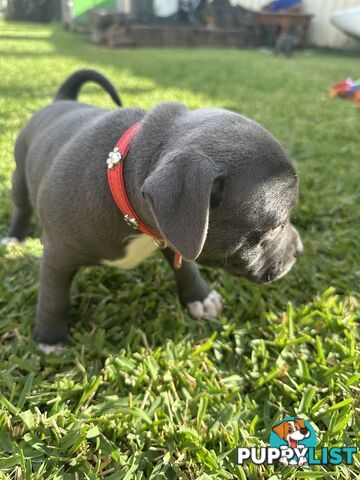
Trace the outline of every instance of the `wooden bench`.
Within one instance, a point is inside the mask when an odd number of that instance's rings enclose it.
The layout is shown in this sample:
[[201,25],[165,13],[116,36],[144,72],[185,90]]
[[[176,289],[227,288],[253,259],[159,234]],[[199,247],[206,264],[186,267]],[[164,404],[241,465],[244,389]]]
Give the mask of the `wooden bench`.
[[302,48],[306,45],[306,41],[308,29],[313,15],[309,14],[293,13],[279,13],[277,14],[265,12],[253,12],[255,15],[256,25],[256,29],[259,37],[261,34],[261,26],[280,26],[280,35],[285,35],[289,33],[293,27],[302,27],[302,32],[300,40],[300,45]]
[[213,47],[217,48],[228,47],[236,48],[253,45],[259,42],[255,31],[244,28],[234,29],[221,29],[217,28],[209,29],[203,27],[187,26],[155,26],[135,24],[117,24],[115,23],[103,31],[93,26],[92,29],[92,40],[98,43],[104,43],[111,47],[188,47]]

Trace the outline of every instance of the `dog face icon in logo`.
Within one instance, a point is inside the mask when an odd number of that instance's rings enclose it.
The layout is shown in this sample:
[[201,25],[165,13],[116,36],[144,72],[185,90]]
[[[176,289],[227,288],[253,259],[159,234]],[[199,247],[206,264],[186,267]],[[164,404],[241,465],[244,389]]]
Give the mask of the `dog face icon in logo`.
[[281,449],[282,455],[280,458],[280,462],[285,465],[297,465],[301,466],[308,462],[306,456],[309,448],[316,448],[316,434],[313,428],[309,422],[301,418],[293,417],[289,417],[275,424],[270,435],[270,445]]

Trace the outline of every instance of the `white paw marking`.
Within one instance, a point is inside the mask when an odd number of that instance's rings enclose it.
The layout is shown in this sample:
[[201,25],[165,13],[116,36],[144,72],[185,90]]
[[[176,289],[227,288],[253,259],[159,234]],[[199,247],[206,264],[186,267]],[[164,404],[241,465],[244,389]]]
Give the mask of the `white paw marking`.
[[0,240],[0,244],[3,245],[20,244],[19,240],[17,238],[13,237],[4,237]]
[[63,344],[55,344],[51,345],[42,343],[39,343],[38,346],[41,351],[47,355],[52,353],[56,353],[59,354],[63,352],[65,347],[64,346]]
[[190,314],[193,318],[198,319],[206,316],[215,318],[222,310],[223,305],[222,304],[222,298],[220,294],[213,289],[206,298],[202,302],[198,301],[192,302],[187,304],[188,309]]

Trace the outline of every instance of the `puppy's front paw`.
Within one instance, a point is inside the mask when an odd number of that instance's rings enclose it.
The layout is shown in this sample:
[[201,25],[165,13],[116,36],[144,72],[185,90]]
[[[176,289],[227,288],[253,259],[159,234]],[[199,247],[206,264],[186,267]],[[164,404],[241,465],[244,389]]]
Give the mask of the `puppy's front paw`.
[[198,319],[206,316],[215,318],[222,310],[223,306],[222,302],[222,298],[220,294],[213,289],[203,301],[197,301],[188,303],[187,307],[191,316],[196,319]]
[[61,343],[57,344],[52,344],[38,343],[38,347],[41,351],[47,355],[54,353],[56,354],[60,354],[64,351],[65,347],[65,344]]

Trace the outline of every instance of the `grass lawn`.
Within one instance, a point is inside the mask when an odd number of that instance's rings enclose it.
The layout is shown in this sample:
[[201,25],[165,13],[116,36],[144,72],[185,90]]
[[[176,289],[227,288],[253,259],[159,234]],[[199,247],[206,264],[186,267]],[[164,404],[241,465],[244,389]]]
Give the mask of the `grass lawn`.
[[[31,339],[38,288],[38,266],[41,250],[38,226],[24,246],[0,248],[0,479],[203,479],[359,479],[360,456],[355,457],[354,464],[323,467],[237,466],[234,462],[235,447],[268,445],[272,425],[283,417],[303,415],[316,426],[320,446],[360,446],[360,373],[359,336],[360,224],[359,111],[349,102],[327,98],[327,87],[344,77],[359,77],[359,58],[351,52],[312,51],[296,53],[293,59],[276,58],[260,50],[200,50],[170,49],[108,50],[90,44],[85,37],[66,33],[57,27],[0,22],[0,236],[6,232],[11,207],[9,193],[13,163],[12,150],[17,133],[33,112],[52,101],[55,91],[68,74],[79,68],[90,67],[100,70],[114,82],[126,106],[150,108],[162,101],[179,101],[193,108],[213,106],[231,109],[257,120],[280,140],[294,160],[301,182],[300,202],[293,215],[293,222],[300,230],[306,250],[291,273],[272,286],[258,286],[216,270],[202,270],[226,301],[226,307],[220,319],[193,321],[177,301],[172,273],[158,254],[133,271],[99,268],[83,269],[74,282],[72,293],[72,343],[61,356],[40,354]],[[85,86],[81,99],[95,105],[113,107],[110,98],[94,85]]]

